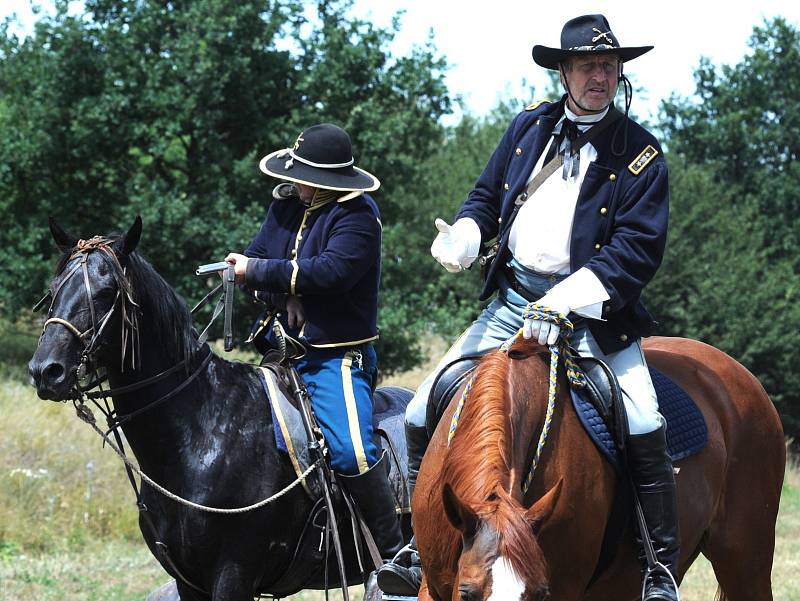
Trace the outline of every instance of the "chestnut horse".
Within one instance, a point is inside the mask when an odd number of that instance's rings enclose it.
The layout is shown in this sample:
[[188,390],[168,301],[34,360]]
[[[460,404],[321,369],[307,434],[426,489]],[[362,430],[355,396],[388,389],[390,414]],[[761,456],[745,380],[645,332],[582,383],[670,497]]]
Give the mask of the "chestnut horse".
[[[494,352],[481,361],[449,449],[446,439],[455,404],[452,400],[432,439],[420,470],[412,506],[416,533],[425,576],[419,600],[479,601],[484,599],[511,601],[635,600],[641,598],[641,576],[631,518],[617,545],[613,560],[600,576],[593,578],[617,485],[613,469],[591,442],[571,404],[563,369],[559,370],[556,410],[549,435],[527,494],[522,493],[522,484],[530,469],[532,453],[544,422],[548,385],[549,351],[535,342],[518,339],[508,353]],[[650,338],[645,343],[647,362],[677,382],[697,403],[708,425],[708,445],[699,453],[676,463],[681,539],[681,577],[701,552],[711,561],[719,585],[718,599],[730,601],[772,601],[771,580],[775,527],[785,463],[785,446],[781,424],[773,404],[756,378],[730,356],[701,342],[679,338]]]

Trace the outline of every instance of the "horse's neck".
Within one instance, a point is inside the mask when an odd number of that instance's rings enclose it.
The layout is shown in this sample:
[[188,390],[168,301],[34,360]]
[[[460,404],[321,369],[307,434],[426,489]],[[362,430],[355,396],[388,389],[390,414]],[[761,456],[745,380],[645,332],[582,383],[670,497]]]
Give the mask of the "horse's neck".
[[[206,404],[214,398],[212,394],[198,394],[197,389],[209,389],[209,378],[207,370],[200,370],[190,385],[162,402],[158,401],[172,393],[200,367],[205,353],[201,351],[184,367],[151,384],[147,384],[128,393],[114,396],[114,406],[119,418],[143,410],[122,426],[125,434],[140,461],[146,462],[148,457],[157,463],[164,453],[176,453],[187,440],[205,427],[203,420],[197,420],[192,417],[202,413]],[[178,362],[156,344],[150,343],[154,338],[144,329],[140,332],[141,352],[136,370],[127,365],[124,369],[118,363],[109,368],[109,383],[112,389],[134,385],[156,376],[167,370]]]

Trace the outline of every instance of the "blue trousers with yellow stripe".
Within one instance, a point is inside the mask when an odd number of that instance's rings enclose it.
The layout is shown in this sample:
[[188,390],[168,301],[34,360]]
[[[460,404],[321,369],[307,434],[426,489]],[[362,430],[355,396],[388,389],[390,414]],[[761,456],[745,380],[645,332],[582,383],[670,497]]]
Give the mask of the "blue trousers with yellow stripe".
[[372,414],[372,395],[377,379],[377,356],[371,344],[354,347],[339,347],[332,349],[310,349],[304,357],[295,361],[295,367],[306,383],[314,413],[323,432],[329,449],[332,468],[337,472],[347,475],[363,473],[378,461],[380,453],[373,439]]

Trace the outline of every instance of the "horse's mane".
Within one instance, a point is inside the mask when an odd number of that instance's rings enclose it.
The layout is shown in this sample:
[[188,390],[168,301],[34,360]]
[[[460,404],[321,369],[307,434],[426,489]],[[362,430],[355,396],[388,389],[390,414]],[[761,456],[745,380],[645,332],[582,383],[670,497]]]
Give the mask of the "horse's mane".
[[442,471],[443,482],[449,484],[459,500],[483,520],[492,525],[500,536],[499,552],[511,565],[515,572],[527,582],[541,582],[547,576],[542,554],[522,506],[509,489],[511,485],[511,457],[513,441],[513,425],[516,421],[520,403],[513,403],[509,392],[512,386],[512,365],[522,363],[514,361],[505,352],[495,352],[485,356],[475,373],[472,387],[465,404]]
[[171,287],[141,255],[133,251],[127,258],[127,274],[131,283],[134,299],[140,306],[144,318],[151,326],[159,346],[166,354],[168,359],[175,363],[184,359],[189,360],[200,348],[198,334],[193,325],[193,319],[184,299]]
[[[152,331],[157,346],[165,355],[164,359],[173,364],[185,359],[189,361],[200,347],[197,332],[193,326],[192,316],[185,302],[142,256],[134,251],[119,261],[110,245],[106,253],[102,247],[89,251],[97,253],[108,265],[118,285],[128,287],[133,299],[138,306],[143,319],[140,323]],[[56,275],[60,274],[78,250],[70,249],[63,253],[56,267]],[[116,240],[119,236],[112,233],[107,240],[111,241]]]

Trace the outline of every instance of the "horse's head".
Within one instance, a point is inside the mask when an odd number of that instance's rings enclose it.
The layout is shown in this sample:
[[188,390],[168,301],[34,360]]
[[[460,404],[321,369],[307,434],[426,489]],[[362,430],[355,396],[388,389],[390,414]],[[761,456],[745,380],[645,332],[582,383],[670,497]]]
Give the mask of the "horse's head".
[[443,490],[443,503],[448,520],[461,533],[462,545],[453,592],[453,601],[544,601],[549,598],[546,561],[537,540],[539,530],[553,512],[561,492],[563,479],[531,507],[526,509],[504,492],[500,490],[477,509],[474,505],[463,502],[447,483]]
[[41,399],[60,400],[70,398],[88,369],[100,365],[103,359],[97,351],[109,345],[120,345],[124,360],[125,348],[133,342],[119,336],[121,324],[128,323],[130,335],[135,331],[135,319],[136,309],[124,271],[125,264],[138,243],[143,225],[138,217],[127,233],[116,238],[95,237],[89,240],[78,240],[51,219],[50,230],[57,245],[64,253],[58,265],[49,293],[51,304],[36,351],[29,364],[29,371]]

